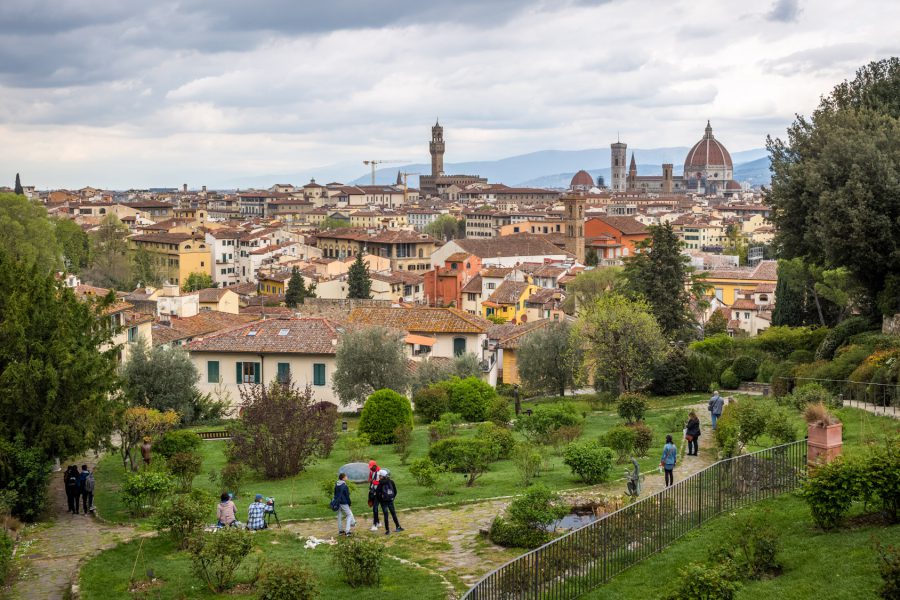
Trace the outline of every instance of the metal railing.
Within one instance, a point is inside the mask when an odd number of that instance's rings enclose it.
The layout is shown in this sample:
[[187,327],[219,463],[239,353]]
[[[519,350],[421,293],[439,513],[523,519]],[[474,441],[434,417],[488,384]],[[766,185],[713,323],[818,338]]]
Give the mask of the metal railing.
[[784,382],[783,389],[787,391],[791,391],[806,384],[817,383],[825,387],[839,398],[845,406],[864,409],[875,414],[900,418],[900,385],[868,382],[857,382],[849,380],[837,380],[833,379],[790,377],[792,378],[778,378]]
[[577,529],[507,563],[485,576],[463,596],[463,600],[545,599],[561,600],[573,599],[601,585],[626,569],[658,552],[692,530],[722,513],[753,502],[773,497],[796,488],[806,470],[807,458],[807,441],[801,440],[718,462],[659,492],[625,507],[581,528]]

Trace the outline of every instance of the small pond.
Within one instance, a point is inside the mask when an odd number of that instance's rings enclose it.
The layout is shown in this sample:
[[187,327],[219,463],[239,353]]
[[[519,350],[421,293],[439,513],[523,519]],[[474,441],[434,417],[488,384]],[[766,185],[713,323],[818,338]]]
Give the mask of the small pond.
[[561,530],[570,530],[577,529],[595,521],[599,518],[592,510],[582,510],[576,509],[569,514],[551,524],[547,527],[548,531]]

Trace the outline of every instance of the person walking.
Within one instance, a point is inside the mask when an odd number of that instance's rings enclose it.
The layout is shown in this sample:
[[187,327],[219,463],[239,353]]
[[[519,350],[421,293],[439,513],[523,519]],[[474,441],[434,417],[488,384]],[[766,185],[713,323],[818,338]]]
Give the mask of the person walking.
[[78,514],[79,496],[79,473],[76,465],[70,465],[66,470],[64,474],[64,486],[67,499],[68,511],[71,514]]
[[396,485],[385,470],[380,470],[378,479],[379,483],[377,489],[378,502],[381,506],[384,518],[385,536],[390,534],[388,514],[390,515],[394,523],[396,532],[401,532],[405,530],[400,526],[395,510],[394,503],[397,493]]
[[[356,525],[356,520],[351,509],[351,502],[349,486],[346,481],[347,474],[341,471],[338,476],[338,480],[335,485],[332,505],[337,507],[337,517],[338,535],[351,536],[351,528]],[[342,531],[342,518],[346,523]]]
[[715,391],[708,403],[708,409],[711,415],[712,429],[715,430],[717,421],[723,412],[724,404],[724,399],[720,396],[719,391]]
[[677,461],[677,449],[673,442],[671,435],[667,435],[660,463],[660,467],[664,469],[665,477],[665,484],[667,488],[672,485],[674,481],[674,476],[673,471]]
[[699,419],[694,411],[691,411],[686,425],[686,438],[688,445],[687,455],[692,456],[698,456],[698,440],[701,434],[701,428]]
[[379,527],[379,504],[377,495],[378,479],[378,474],[380,470],[375,460],[369,460],[369,473],[368,477],[369,487],[368,500],[369,506],[373,508],[373,524],[370,530],[375,532]]
[[237,522],[237,511],[236,506],[232,499],[231,495],[227,492],[223,492],[220,497],[220,502],[217,506],[216,514],[217,516],[217,526],[222,527],[231,527]]
[[84,515],[88,515],[90,511],[94,510],[93,504],[94,480],[94,476],[85,463],[79,476],[79,490],[81,499],[83,506],[83,511]]

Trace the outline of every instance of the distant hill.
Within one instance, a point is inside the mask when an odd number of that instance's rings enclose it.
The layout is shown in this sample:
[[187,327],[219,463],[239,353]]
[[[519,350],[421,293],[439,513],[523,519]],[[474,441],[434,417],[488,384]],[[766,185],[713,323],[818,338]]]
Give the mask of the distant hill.
[[748,182],[754,185],[768,185],[771,183],[770,160],[768,156],[736,165],[735,164],[734,173],[735,180]]

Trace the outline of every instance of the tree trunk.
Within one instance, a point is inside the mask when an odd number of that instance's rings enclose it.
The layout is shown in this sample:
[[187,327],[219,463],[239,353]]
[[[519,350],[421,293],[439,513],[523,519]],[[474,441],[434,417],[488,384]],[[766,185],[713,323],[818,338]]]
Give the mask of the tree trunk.
[[815,289],[815,284],[811,288],[811,289],[817,310],[821,326],[825,327],[826,325],[819,297]]

